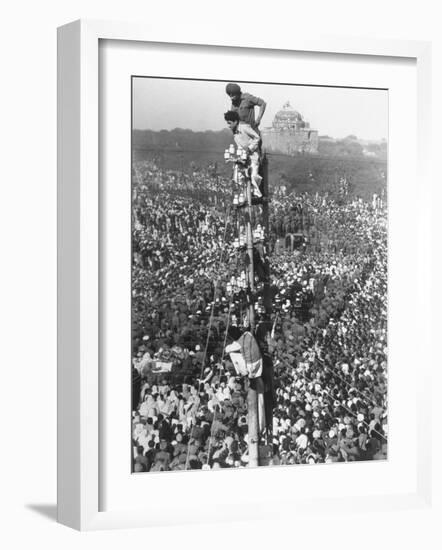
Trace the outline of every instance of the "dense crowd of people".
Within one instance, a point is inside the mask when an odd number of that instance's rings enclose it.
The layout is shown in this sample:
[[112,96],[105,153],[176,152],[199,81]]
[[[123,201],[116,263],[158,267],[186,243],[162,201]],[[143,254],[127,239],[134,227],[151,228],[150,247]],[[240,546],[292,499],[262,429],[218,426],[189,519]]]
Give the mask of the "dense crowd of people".
[[[132,244],[133,396],[133,468],[134,472],[239,467],[248,465],[247,379],[238,377],[225,351],[228,325],[241,324],[243,313],[242,290],[228,291],[228,282],[237,275],[242,259],[233,244],[237,229],[231,202],[232,182],[200,168],[188,174],[159,169],[151,160],[134,165]],[[272,451],[269,464],[290,464],[385,459],[387,450],[387,234],[385,209],[352,197],[340,201],[331,196],[290,194],[271,198],[270,213],[271,276],[274,330],[269,344],[275,381],[273,421],[269,443]],[[287,232],[304,231],[308,246],[298,255],[274,245]],[[209,198],[212,191],[217,193],[217,203]]]

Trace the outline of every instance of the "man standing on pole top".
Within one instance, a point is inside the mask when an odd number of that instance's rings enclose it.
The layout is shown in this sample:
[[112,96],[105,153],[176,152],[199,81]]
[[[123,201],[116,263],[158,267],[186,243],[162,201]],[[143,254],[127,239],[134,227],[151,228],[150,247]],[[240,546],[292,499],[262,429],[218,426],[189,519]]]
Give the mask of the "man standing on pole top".
[[[255,131],[259,132],[258,128],[266,108],[266,102],[260,98],[247,93],[243,93],[239,85],[235,83],[228,83],[226,86],[226,93],[230,98],[232,103],[231,106],[231,110],[238,112],[240,121],[249,124]],[[259,112],[255,121],[255,106],[259,106]]]

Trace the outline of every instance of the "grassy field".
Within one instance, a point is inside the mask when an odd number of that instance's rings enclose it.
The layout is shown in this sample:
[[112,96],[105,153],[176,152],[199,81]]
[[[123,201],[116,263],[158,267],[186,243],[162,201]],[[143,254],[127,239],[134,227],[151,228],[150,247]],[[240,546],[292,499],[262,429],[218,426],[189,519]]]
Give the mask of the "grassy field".
[[[386,193],[387,177],[387,161],[384,154],[377,157],[368,157],[358,154],[359,149],[351,142],[348,149],[343,148],[344,139],[333,148],[329,143],[325,149],[320,147],[320,155],[304,155],[290,156],[272,153],[268,155],[269,167],[269,182],[270,190],[284,184],[288,192],[293,190],[298,192],[321,193],[331,191],[340,177],[346,177],[350,182],[351,193],[369,200],[374,193],[380,194],[383,189]],[[188,173],[198,169],[205,169],[210,165],[216,165],[216,174],[230,178],[231,166],[224,163],[223,153],[232,141],[230,131],[214,132],[192,132],[188,130],[175,130],[171,132],[152,132],[135,130],[133,136],[133,144],[134,160],[154,159],[159,167]]]

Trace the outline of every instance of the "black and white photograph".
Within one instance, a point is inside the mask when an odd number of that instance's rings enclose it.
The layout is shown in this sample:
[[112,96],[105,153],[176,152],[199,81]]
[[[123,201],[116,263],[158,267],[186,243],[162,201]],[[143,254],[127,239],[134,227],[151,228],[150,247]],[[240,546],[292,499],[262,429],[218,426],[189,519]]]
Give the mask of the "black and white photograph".
[[388,459],[388,302],[388,90],[278,83],[181,79],[132,76],[131,255],[131,343],[132,399],[130,446],[132,473],[379,461]]
[[305,547],[309,550],[341,550],[346,542],[367,549],[441,550],[442,481],[437,464],[442,453],[440,340],[442,196],[438,167],[442,85],[442,40],[437,2],[398,3],[375,0],[365,5],[345,0],[292,3],[281,0],[243,5],[191,0],[187,2],[29,2],[5,4],[3,112],[3,295],[3,480],[4,549],[72,549],[121,548],[224,550],[230,545],[255,550]]

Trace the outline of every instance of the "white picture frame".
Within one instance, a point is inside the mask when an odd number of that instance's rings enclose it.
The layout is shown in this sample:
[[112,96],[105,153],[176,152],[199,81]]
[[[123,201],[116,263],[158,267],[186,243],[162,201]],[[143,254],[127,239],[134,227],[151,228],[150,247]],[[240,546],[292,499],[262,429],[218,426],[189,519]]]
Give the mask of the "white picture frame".
[[[100,111],[99,78],[99,54],[100,40],[127,41],[128,45],[140,42],[207,46],[305,52],[320,54],[409,58],[415,61],[417,69],[417,159],[420,178],[418,191],[419,241],[422,245],[419,254],[419,269],[416,275],[420,288],[419,305],[423,320],[419,327],[424,339],[429,360],[423,362],[416,386],[417,412],[416,423],[419,453],[416,459],[416,490],[406,495],[399,493],[339,498],[341,510],[351,509],[356,504],[366,512],[381,509],[427,507],[431,500],[431,446],[429,422],[431,403],[422,388],[429,382],[431,365],[431,250],[430,221],[422,204],[431,202],[431,186],[428,169],[428,139],[431,111],[429,93],[430,65],[430,45],[425,42],[393,41],[338,37],[312,39],[301,35],[294,37],[281,36],[277,43],[267,44],[265,40],[244,32],[240,35],[223,31],[217,35],[205,36],[203,31],[196,37],[187,37],[185,29],[168,35],[162,30],[134,24],[94,21],[77,21],[59,28],[58,36],[58,428],[58,521],[73,528],[84,530],[161,525],[165,524],[237,519],[236,509],[196,508],[194,513],[179,513],[178,507],[166,514],[164,507],[132,508],[129,502],[122,502],[118,510],[102,511],[100,500],[100,484],[102,480],[100,457],[100,299],[100,232],[99,115]],[[328,509],[332,501],[319,497],[299,500],[287,495],[283,500],[285,513],[296,510],[305,513]],[[244,519],[258,519],[269,515],[266,505],[268,497],[264,492],[261,499],[252,503],[243,498]],[[271,473],[266,473],[266,482],[271,482]],[[191,475],[195,480],[195,472],[177,475]],[[244,470],[234,475],[244,475]]]

